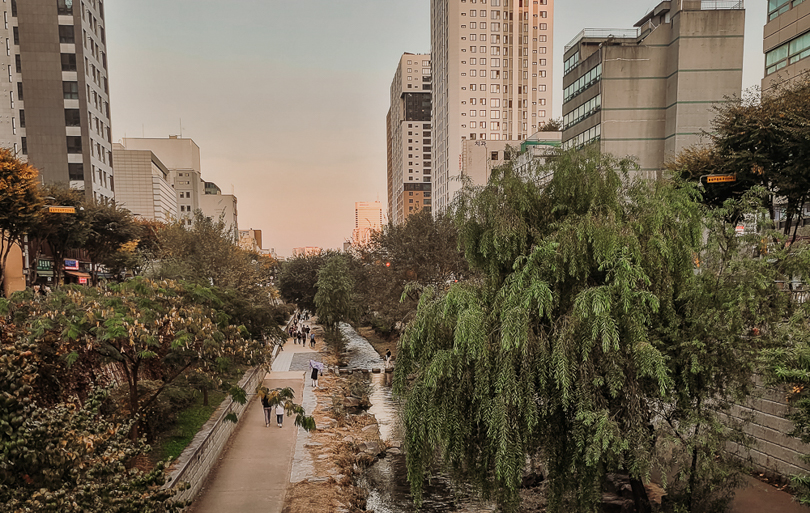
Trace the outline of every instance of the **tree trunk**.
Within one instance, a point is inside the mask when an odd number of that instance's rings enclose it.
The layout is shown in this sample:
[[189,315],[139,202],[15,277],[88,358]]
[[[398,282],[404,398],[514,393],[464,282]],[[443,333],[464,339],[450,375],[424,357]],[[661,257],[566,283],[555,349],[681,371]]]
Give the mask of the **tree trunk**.
[[203,396],[203,406],[209,406],[209,392],[208,387],[204,387],[202,388]]
[[651,505],[645,488],[641,480],[630,477],[630,483],[632,490],[636,513],[651,513],[652,511]]
[[[690,512],[695,510],[694,498],[697,481],[698,448],[695,446],[692,451],[692,460],[690,468],[689,483],[687,494],[687,502]],[[695,431],[693,436],[696,440],[697,438],[699,430],[699,425],[695,427]]]
[[[126,362],[122,362],[129,387],[129,393],[130,413],[133,418],[137,415],[139,408],[139,404],[138,381],[139,383],[138,373],[139,367],[138,362],[135,362],[131,370],[127,365]],[[140,420],[136,420],[129,434],[130,437],[133,441],[138,439],[139,435],[139,430]]]

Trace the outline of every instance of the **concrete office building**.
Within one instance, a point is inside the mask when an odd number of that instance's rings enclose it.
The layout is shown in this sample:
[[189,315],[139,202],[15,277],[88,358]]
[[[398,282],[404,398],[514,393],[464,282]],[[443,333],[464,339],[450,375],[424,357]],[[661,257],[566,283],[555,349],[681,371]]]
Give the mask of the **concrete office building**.
[[[12,150],[17,157],[22,157],[20,144],[21,140],[19,101],[17,97],[17,83],[15,79],[15,53],[10,50],[17,47],[13,45],[15,32],[13,24],[14,20],[9,11],[9,3],[4,3],[3,8],[4,23],[0,27],[0,41],[5,41],[8,48],[6,56],[0,55],[0,64],[3,76],[0,80],[0,147]],[[7,75],[8,80],[4,80]]]
[[621,157],[637,156],[642,177],[657,178],[666,159],[699,142],[703,130],[708,130],[714,115],[711,107],[726,97],[741,94],[742,79],[744,20],[745,14],[743,1],[672,0],[661,2],[631,29],[584,29],[565,47],[563,87],[563,147],[579,147],[598,140],[602,151]]
[[118,187],[116,193],[116,202],[129,210],[135,215],[143,219],[165,222],[170,222],[177,218],[178,212],[177,196],[171,182],[171,172],[151,150],[130,150],[118,143],[113,144],[113,153]]
[[[431,47],[433,90],[432,126],[433,130],[433,204],[434,213],[444,211],[462,185],[456,178],[463,168],[462,144],[464,140],[520,141],[537,131],[543,124],[551,119],[552,92],[553,20],[553,0],[431,0]],[[483,183],[485,176],[471,176],[475,183]]]
[[358,245],[369,244],[373,231],[380,231],[384,222],[382,204],[378,201],[372,202],[355,202],[355,227],[352,234],[352,243]]
[[[5,11],[6,23],[12,30],[12,45],[7,44],[7,53],[14,56],[14,73],[8,76],[14,87],[10,94],[10,104],[18,114],[17,127],[12,126],[12,133],[17,130],[20,136],[19,149],[38,170],[44,183],[68,183],[72,188],[84,190],[87,199],[114,198],[115,187],[113,174],[104,8],[104,0],[10,0],[11,12]],[[0,140],[5,144],[11,142],[5,134]]]
[[[401,58],[390,89],[390,107],[386,118],[388,162],[387,171],[388,193],[388,218],[396,224],[404,223],[407,217],[423,209],[430,211],[431,207],[431,78],[430,55],[405,53]],[[416,190],[420,196],[418,207],[408,195],[412,196]]]
[[562,134],[558,131],[536,132],[520,142],[508,141],[498,141],[464,140],[462,146],[462,174],[466,176],[475,176],[482,177],[476,183],[483,184],[487,183],[493,169],[506,163],[511,158],[515,159],[514,165],[525,171],[530,164],[542,164],[549,153],[560,147]]
[[810,69],[810,2],[802,0],[768,0],[768,19],[764,29],[764,42],[763,49],[766,57],[765,74],[761,86],[763,93],[767,93],[775,84],[806,75]]
[[201,208],[200,198],[205,194],[205,184],[201,177],[201,159],[199,146],[191,139],[172,136],[167,138],[123,138],[123,144],[129,150],[148,150],[154,153],[170,172],[169,183],[174,187],[177,200],[178,209],[177,218],[182,220],[190,226],[193,212]]
[[211,182],[204,182],[205,193],[199,197],[199,208],[203,215],[215,221],[222,219],[230,231],[238,235],[238,220],[237,199],[235,195],[229,194],[222,194],[220,188],[215,184]]

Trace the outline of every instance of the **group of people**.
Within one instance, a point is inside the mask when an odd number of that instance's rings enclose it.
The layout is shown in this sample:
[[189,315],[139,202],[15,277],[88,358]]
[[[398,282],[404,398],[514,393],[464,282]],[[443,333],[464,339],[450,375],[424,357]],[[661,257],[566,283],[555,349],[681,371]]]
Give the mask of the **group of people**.
[[283,420],[285,412],[284,404],[280,403],[274,407],[271,406],[269,400],[267,396],[261,396],[261,402],[263,407],[265,418],[265,426],[268,428],[272,420],[272,412],[275,411],[276,417],[276,421],[279,428],[283,427]]
[[288,334],[293,340],[295,344],[300,344],[305,345],[308,339],[310,343],[310,347],[315,347],[315,335],[310,326],[303,322],[309,320],[310,316],[308,311],[304,310],[303,312],[297,312],[294,316],[288,328]]

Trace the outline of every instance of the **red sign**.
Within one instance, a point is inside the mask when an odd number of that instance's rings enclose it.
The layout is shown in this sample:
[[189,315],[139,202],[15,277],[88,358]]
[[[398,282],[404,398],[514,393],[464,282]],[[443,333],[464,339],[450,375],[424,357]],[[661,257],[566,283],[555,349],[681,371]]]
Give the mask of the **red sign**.
[[88,279],[83,277],[79,277],[81,278],[78,278],[79,282],[79,284],[85,285],[88,283]]

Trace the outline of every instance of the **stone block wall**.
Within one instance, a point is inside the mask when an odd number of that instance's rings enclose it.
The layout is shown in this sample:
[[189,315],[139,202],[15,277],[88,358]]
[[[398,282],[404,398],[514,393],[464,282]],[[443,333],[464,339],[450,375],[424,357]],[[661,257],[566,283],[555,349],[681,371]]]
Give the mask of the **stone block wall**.
[[196,435],[189,446],[185,449],[176,462],[174,468],[169,474],[171,480],[166,486],[172,488],[177,486],[181,483],[189,483],[190,487],[182,491],[176,496],[177,500],[190,500],[198,493],[237,425],[225,419],[226,415],[233,412],[240,420],[249,406],[255,394],[256,387],[261,383],[267,373],[263,367],[255,367],[246,372],[239,384],[247,393],[248,401],[243,405],[233,401],[230,397],[226,398],[208,421]]
[[773,387],[764,385],[761,380],[757,380],[757,386],[754,393],[743,405],[735,405],[729,413],[738,420],[749,420],[744,426],[744,431],[754,439],[754,443],[749,450],[734,446],[729,448],[734,452],[740,451],[741,456],[749,458],[755,469],[771,477],[810,473],[810,465],[802,460],[801,456],[810,454],[810,446],[789,435],[794,427],[792,421],[786,419],[789,409],[787,399],[789,392],[786,387]]

